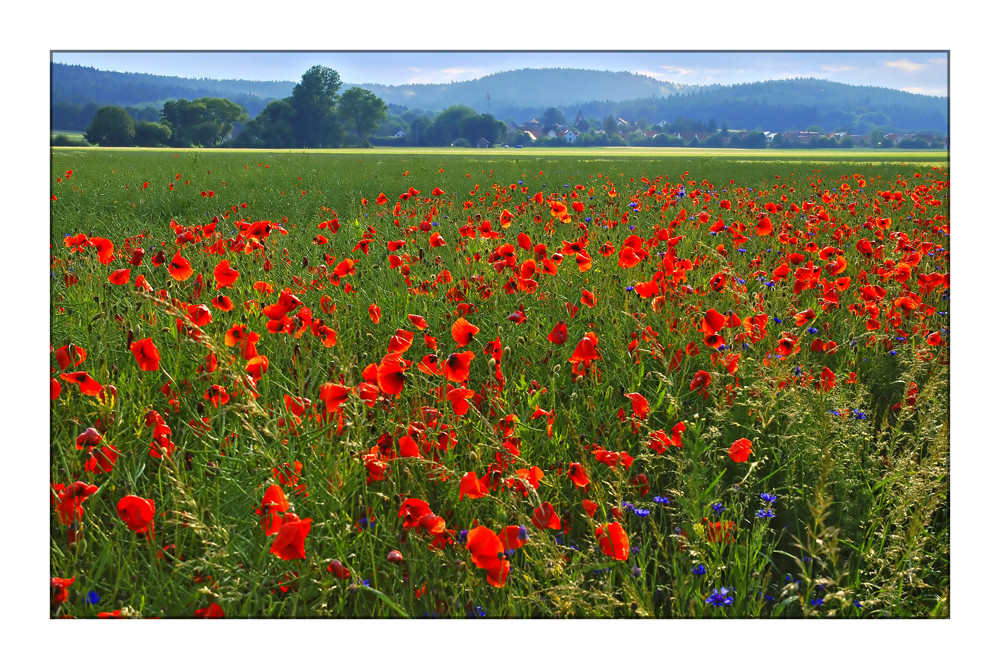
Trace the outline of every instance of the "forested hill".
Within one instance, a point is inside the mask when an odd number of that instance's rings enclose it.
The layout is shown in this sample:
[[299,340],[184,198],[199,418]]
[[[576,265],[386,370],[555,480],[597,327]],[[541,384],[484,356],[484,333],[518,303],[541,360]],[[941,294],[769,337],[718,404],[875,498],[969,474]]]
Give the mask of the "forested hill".
[[435,111],[455,105],[466,105],[483,112],[488,111],[499,118],[525,110],[576,106],[594,100],[620,101],[640,98],[663,97],[697,88],[660,81],[651,77],[631,73],[562,68],[542,68],[506,71],[471,80],[444,84],[384,85],[366,83],[359,86],[370,90],[388,103],[415,109]]
[[[456,105],[464,105],[496,118],[521,124],[553,107],[559,109],[571,123],[581,111],[586,118],[622,117],[629,121],[643,119],[650,124],[682,118],[724,123],[733,128],[760,128],[776,131],[803,129],[814,124],[830,131],[839,128],[889,127],[901,132],[948,132],[948,99],[868,86],[855,86],[814,79],[790,79],[724,86],[682,86],[631,73],[573,69],[547,68],[506,71],[474,80],[442,84],[386,85],[344,83],[341,92],[355,85],[369,90],[393,107],[432,114]],[[289,96],[296,82],[199,79],[102,71],[93,68],[52,63],[52,107],[91,106],[114,105],[131,108],[160,107],[166,100],[224,97],[243,106],[253,118],[272,100]]]
[[99,106],[112,105],[127,107],[161,106],[167,100],[187,99],[191,100],[203,97],[221,97],[243,105],[252,116],[258,113],[271,100],[289,96],[296,82],[199,79],[136,73],[124,73],[100,70],[90,67],[53,63],[51,69],[52,105],[69,104],[83,105],[93,103]]

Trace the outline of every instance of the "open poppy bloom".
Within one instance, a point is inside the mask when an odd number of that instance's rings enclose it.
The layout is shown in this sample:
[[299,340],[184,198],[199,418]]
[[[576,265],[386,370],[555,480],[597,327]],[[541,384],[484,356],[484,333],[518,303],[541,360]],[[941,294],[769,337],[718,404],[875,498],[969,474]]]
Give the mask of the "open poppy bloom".
[[477,499],[488,495],[489,491],[480,481],[474,472],[470,471],[463,476],[460,482],[459,497],[460,502],[465,497],[472,499]]
[[61,347],[55,351],[55,355],[56,361],[62,371],[71,365],[78,366],[86,360],[87,356],[86,350],[73,344],[69,344]]
[[282,518],[282,523],[272,544],[270,552],[283,560],[300,559],[305,559],[304,541],[310,530],[312,520],[308,518],[302,520],[295,514],[286,512]]
[[474,396],[475,392],[462,386],[452,388],[450,383],[446,394],[446,398],[451,404],[453,412],[457,415],[462,416],[467,414],[470,406],[468,400]]
[[159,352],[151,338],[144,339],[135,341],[130,345],[130,349],[134,355],[139,366],[142,371],[156,371],[159,367],[160,356]]
[[582,488],[588,485],[590,481],[583,467],[580,463],[574,462],[568,466],[568,476],[575,486]]
[[623,396],[630,399],[632,403],[632,412],[641,420],[645,420],[648,414],[649,408],[649,402],[642,394],[632,392],[634,393],[627,393]]
[[89,396],[98,396],[104,390],[104,386],[91,377],[88,372],[72,372],[70,373],[64,373],[60,375],[61,379],[69,383],[78,385],[82,394]]
[[75,582],[75,576],[68,579],[56,577],[52,577],[50,581],[50,606],[57,606],[65,601],[68,597],[67,588]]
[[600,526],[595,530],[595,535],[599,541],[601,549],[605,554],[617,560],[625,561],[628,557],[629,551],[629,540],[622,526],[617,522],[613,522],[608,524]]
[[131,495],[122,498],[117,505],[118,515],[130,530],[138,534],[148,534],[149,538],[154,538],[154,526],[155,504],[153,500]]
[[172,278],[177,281],[182,282],[190,278],[193,274],[193,269],[189,260],[182,257],[178,248],[168,266],[168,270]]
[[539,529],[550,529],[557,530],[561,529],[561,522],[559,517],[552,506],[549,502],[543,502],[541,506],[534,509],[532,516],[532,523]]
[[109,282],[114,285],[124,285],[130,282],[130,269],[126,268],[114,271],[108,278]]
[[463,317],[459,317],[452,326],[451,333],[456,343],[461,347],[470,344],[475,335],[479,332],[479,328],[471,324]]
[[499,588],[503,587],[509,572],[509,563],[504,556],[504,544],[492,530],[483,526],[478,526],[468,531],[466,546],[470,550],[472,562],[478,567],[487,571],[487,580],[490,585]]
[[378,386],[382,392],[388,395],[399,395],[402,391],[406,378],[402,364],[398,353],[385,355],[377,368],[377,382]]
[[468,381],[470,370],[470,365],[475,356],[474,352],[470,351],[466,351],[461,353],[453,353],[448,356],[444,363],[444,373],[447,380],[456,383],[464,383]]
[[212,272],[216,282],[216,289],[231,286],[239,278],[240,274],[238,271],[231,267],[228,259],[222,259],[216,266]]
[[98,491],[99,487],[77,481],[64,488],[58,489],[58,501],[57,510],[61,523],[68,526],[82,518],[84,511],[82,505],[87,498]]
[[752,451],[752,442],[745,438],[740,438],[733,443],[729,450],[729,454],[733,461],[739,463],[747,461]]

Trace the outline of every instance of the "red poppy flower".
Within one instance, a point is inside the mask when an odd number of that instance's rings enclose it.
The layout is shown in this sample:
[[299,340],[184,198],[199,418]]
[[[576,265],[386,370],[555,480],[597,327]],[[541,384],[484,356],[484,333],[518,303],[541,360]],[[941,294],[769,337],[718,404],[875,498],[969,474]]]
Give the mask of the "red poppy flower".
[[597,504],[588,499],[584,499],[581,503],[582,507],[589,517],[593,517],[595,513],[598,508]]
[[75,582],[75,576],[68,579],[56,577],[50,579],[50,606],[57,606],[65,602],[68,597],[67,588]]
[[340,561],[335,559],[328,564],[327,570],[337,578],[342,580],[346,580],[350,578],[351,573],[349,569],[343,565]]
[[412,344],[414,333],[401,329],[397,329],[396,333],[389,339],[388,350],[388,354],[400,354],[406,352]]
[[91,237],[89,240],[92,245],[97,249],[99,262],[104,265],[109,264],[114,260],[114,244],[110,240],[99,237]]
[[444,363],[444,371],[446,379],[454,383],[464,383],[468,381],[470,372],[470,365],[475,356],[474,352],[470,351],[466,351],[461,353],[453,353],[448,356]]
[[700,330],[707,335],[713,335],[720,331],[726,324],[726,316],[713,309],[709,309],[706,313],[702,320]]
[[86,350],[73,344],[70,344],[59,348],[55,352],[56,361],[60,368],[64,370],[71,364],[78,366],[86,360],[87,356]]
[[104,386],[95,380],[86,372],[61,373],[60,378],[70,383],[78,385],[82,394],[89,396],[98,396],[104,390]]
[[452,336],[455,341],[460,347],[465,346],[471,343],[474,336],[479,332],[479,328],[471,324],[463,317],[459,317],[452,326],[451,331]]
[[502,541],[492,530],[483,526],[478,526],[468,531],[466,546],[470,550],[472,562],[478,567],[487,571],[487,582],[497,588],[503,587],[509,572],[509,562],[503,557],[504,549]]
[[84,511],[82,505],[87,498],[98,491],[98,487],[75,480],[71,485],[58,489],[58,499],[57,510],[62,524],[69,526],[74,522],[82,518]]
[[205,393],[204,398],[212,403],[213,407],[218,408],[227,403],[231,399],[224,386],[213,384]]
[[540,529],[550,529],[557,530],[561,529],[561,522],[559,517],[552,506],[549,502],[543,502],[541,506],[534,509],[532,516],[532,521],[534,525]]
[[596,350],[597,338],[593,332],[588,332],[580,341],[568,361],[574,363],[579,363],[583,362],[587,363],[599,359],[599,355]]
[[467,400],[475,396],[475,392],[466,388],[461,386],[457,387],[451,387],[449,383],[449,387],[446,393],[446,398],[451,404],[453,412],[457,415],[462,416],[467,414],[470,406]]
[[485,496],[489,494],[488,488],[481,482],[474,472],[470,471],[461,477],[459,492],[459,498],[460,502],[465,496],[471,499],[477,499]]
[[562,321],[560,321],[547,336],[548,341],[556,345],[562,345],[567,341],[568,337],[567,325]]
[[605,554],[617,560],[623,561],[627,559],[629,554],[629,540],[624,530],[618,522],[614,522],[597,527],[594,534],[598,539],[602,550]]
[[729,450],[729,454],[733,461],[739,463],[747,461],[752,451],[752,442],[745,438],[740,438],[733,443]]
[[305,559],[304,541],[310,530],[312,519],[307,518],[302,520],[294,513],[286,513],[282,518],[282,523],[271,546],[270,552],[282,560]]
[[153,500],[131,495],[122,498],[117,505],[117,512],[119,516],[130,530],[138,534],[147,534],[152,539],[154,535],[154,526],[155,504]]
[[[326,383],[320,386],[320,400],[325,402],[327,413],[335,413],[346,400],[352,391],[351,387],[341,385],[332,383]],[[300,413],[295,415],[302,415]]]
[[525,545],[528,538],[526,529],[521,526],[511,525],[504,528],[499,535],[500,539],[505,551],[515,550]]
[[175,280],[180,282],[185,281],[193,275],[193,270],[190,261],[182,257],[178,248],[168,266],[168,270],[171,276]]
[[590,482],[585,470],[581,464],[573,461],[568,467],[567,474],[574,485],[580,488],[586,487]]
[[109,282],[114,285],[124,285],[129,283],[130,279],[130,269],[126,268],[127,269],[120,269],[113,272],[108,278]]
[[632,412],[641,420],[645,420],[648,414],[649,408],[649,402],[641,393],[627,393],[623,396],[630,399],[632,403]]
[[377,368],[377,383],[382,392],[388,395],[399,395],[402,391],[406,378],[403,367],[400,361],[399,353],[385,355]]
[[215,267],[213,273],[216,283],[216,289],[230,286],[239,278],[240,273],[231,267],[228,259],[222,259]]
[[142,371],[154,371],[159,368],[160,354],[151,338],[147,338],[134,341],[130,346],[130,350],[132,351],[139,366]]
[[408,318],[420,331],[428,327],[426,320],[420,315],[409,314]]
[[690,386],[690,390],[694,390],[698,388],[706,388],[710,385],[711,378],[710,374],[703,370],[699,370],[695,375]]
[[211,304],[218,309],[225,312],[231,311],[235,306],[232,300],[227,296],[220,294],[213,298]]
[[224,611],[218,603],[213,602],[206,608],[196,610],[193,615],[194,618],[205,619],[217,619],[225,617]]

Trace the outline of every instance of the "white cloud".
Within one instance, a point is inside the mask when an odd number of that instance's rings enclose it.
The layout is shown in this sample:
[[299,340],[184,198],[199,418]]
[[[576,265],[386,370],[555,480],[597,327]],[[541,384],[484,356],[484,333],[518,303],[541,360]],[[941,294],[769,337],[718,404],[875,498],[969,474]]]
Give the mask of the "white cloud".
[[899,69],[909,72],[916,72],[925,68],[926,64],[917,63],[904,59],[900,60],[894,61],[888,61],[883,63],[888,67]]
[[851,71],[857,68],[853,66],[843,65],[823,65],[820,69],[827,72],[842,72]]

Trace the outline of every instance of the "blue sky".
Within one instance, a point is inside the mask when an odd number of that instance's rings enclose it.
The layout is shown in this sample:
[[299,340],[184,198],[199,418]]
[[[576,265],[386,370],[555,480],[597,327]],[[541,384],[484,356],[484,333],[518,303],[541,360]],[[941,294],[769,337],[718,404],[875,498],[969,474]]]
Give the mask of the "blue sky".
[[684,84],[726,84],[798,77],[812,77],[850,84],[885,87],[921,94],[943,96],[948,94],[948,53],[943,51],[905,52],[874,51],[774,52],[608,51],[595,52],[551,51],[460,52],[456,51],[392,52],[383,51],[323,52],[223,52],[76,52],[52,51],[52,62],[86,65],[102,69],[190,77],[298,81],[309,67],[320,64],[336,69],[345,83],[411,84],[416,83],[443,83],[473,79],[500,71],[534,67],[569,67],[641,73],[668,82]]

